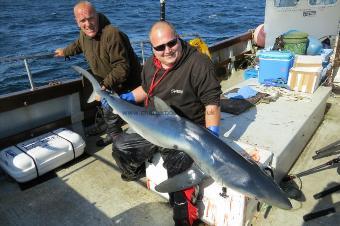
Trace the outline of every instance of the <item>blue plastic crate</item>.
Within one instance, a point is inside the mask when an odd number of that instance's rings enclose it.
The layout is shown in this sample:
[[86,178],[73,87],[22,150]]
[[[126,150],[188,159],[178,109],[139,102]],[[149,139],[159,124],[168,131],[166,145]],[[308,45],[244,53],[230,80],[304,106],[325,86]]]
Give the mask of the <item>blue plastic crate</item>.
[[259,82],[263,84],[267,81],[271,81],[279,79],[284,81],[286,82],[288,81],[289,71],[292,66],[293,66],[294,60],[294,56],[291,52],[283,51],[269,51],[265,52],[261,52],[259,55],[260,68],[259,71]]

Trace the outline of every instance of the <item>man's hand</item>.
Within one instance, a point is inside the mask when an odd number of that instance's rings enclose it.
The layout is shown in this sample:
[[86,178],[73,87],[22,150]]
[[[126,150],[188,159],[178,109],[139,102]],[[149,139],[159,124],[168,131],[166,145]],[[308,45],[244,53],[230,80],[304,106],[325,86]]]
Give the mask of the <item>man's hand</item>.
[[135,98],[133,92],[129,92],[127,93],[121,94],[120,97],[122,99],[133,104],[134,104],[136,103]]
[[63,48],[60,48],[56,49],[54,53],[54,57],[65,57]]
[[[110,109],[110,107],[106,99],[105,98],[101,98],[100,96],[96,94],[95,98],[96,100],[101,102],[101,104],[102,108],[106,109]],[[101,87],[102,90],[106,90],[106,87],[104,86]]]
[[[97,101],[101,101],[102,98],[97,94],[95,96],[95,100]],[[106,87],[104,86],[101,87],[102,90],[106,90]]]

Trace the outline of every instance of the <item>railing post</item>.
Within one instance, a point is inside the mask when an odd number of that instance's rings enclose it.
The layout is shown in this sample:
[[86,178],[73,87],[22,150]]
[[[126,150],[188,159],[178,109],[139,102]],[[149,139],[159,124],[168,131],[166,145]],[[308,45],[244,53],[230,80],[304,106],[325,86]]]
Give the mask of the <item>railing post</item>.
[[27,61],[26,57],[24,60],[24,62],[27,73],[31,88],[32,91],[36,89],[35,88],[32,77]]

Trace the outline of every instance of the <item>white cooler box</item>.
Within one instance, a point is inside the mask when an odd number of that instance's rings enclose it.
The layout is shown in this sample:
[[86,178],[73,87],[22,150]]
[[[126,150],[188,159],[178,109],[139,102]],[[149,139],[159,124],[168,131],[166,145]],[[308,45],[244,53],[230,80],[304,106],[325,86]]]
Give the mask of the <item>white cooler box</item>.
[[[240,193],[215,182],[211,184],[205,184],[207,183],[200,184],[201,191],[200,192],[203,196],[202,200],[197,203],[201,220],[210,225],[221,226],[228,226],[226,225],[238,226],[249,225],[257,206],[258,201],[252,198],[247,197]],[[162,196],[168,199],[168,193],[158,193],[155,189],[156,185],[167,179],[167,172],[163,166],[163,160],[158,152],[152,159],[152,163],[146,162],[146,169],[147,185],[149,189],[156,192]],[[271,163],[273,155],[272,153],[266,150],[255,148],[253,146],[239,142],[223,140],[229,145],[241,154],[246,156],[246,152],[252,155],[255,155],[261,167],[266,167]]]
[[64,128],[61,128],[20,143],[14,146],[8,147],[0,151],[0,166],[12,177],[18,182],[26,182],[38,177],[74,159],[83,154],[85,146],[85,142],[79,134]]

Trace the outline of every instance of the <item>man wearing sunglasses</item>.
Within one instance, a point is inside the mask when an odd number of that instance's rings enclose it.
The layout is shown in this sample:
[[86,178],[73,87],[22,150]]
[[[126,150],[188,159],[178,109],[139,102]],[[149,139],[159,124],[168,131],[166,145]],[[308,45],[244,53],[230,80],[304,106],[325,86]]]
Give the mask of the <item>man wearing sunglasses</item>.
[[[153,49],[153,56],[148,59],[143,68],[142,75],[142,85],[131,92],[121,95],[121,98],[134,103],[144,102],[145,107],[153,109],[153,97],[156,96],[164,100],[179,115],[188,119],[209,129],[214,135],[219,136],[220,109],[219,106],[220,102],[221,88],[215,74],[214,66],[208,57],[200,53],[195,49],[179,38],[174,28],[170,23],[163,21],[159,21],[153,25],[149,34],[150,41]],[[156,146],[145,140],[136,133],[122,133],[117,137],[113,143],[113,156],[122,171],[122,179],[127,181],[139,179],[145,175],[145,161],[151,158],[156,151],[160,152],[164,160],[163,166],[167,169],[169,178],[189,168],[193,162],[191,158],[183,152],[175,150],[167,150]],[[195,206],[195,201],[198,185],[181,191],[175,192],[170,194],[170,202],[173,207],[173,217],[176,225],[192,225],[198,216],[198,212]]]
[[[132,90],[140,85],[140,78],[141,66],[137,57],[132,48],[129,40],[127,36],[116,28],[112,26],[106,16],[100,13],[97,13],[95,8],[89,1],[80,1],[74,7],[74,13],[75,19],[80,30],[79,38],[65,48],[59,48],[55,50],[55,57],[66,57],[78,54],[83,53],[92,71],[96,78],[101,84],[103,89],[115,91],[120,94]],[[105,146],[111,143],[114,136],[122,132],[121,125],[122,121],[119,116],[112,113],[112,110],[106,102],[97,97],[97,101],[102,101],[103,116],[107,128],[106,130],[107,136],[103,139],[98,140],[96,144],[101,147]],[[85,82],[85,89],[92,86],[87,82]]]

